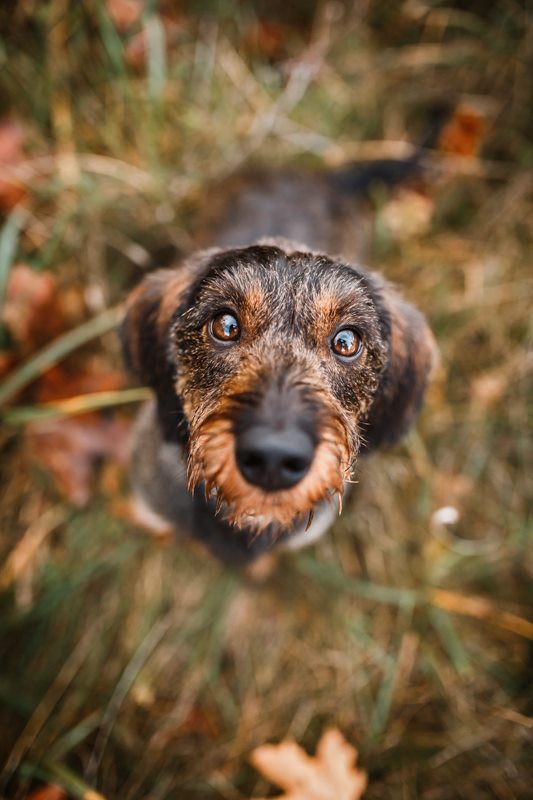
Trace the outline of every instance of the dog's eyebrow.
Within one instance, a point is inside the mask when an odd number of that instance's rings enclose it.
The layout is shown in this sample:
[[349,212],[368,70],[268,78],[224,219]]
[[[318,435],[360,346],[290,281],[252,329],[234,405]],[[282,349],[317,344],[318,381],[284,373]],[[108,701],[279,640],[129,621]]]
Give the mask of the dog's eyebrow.
[[174,316],[174,320],[181,317],[189,311],[189,307],[196,301],[203,288],[218,277],[222,277],[228,273],[234,273],[237,277],[239,272],[248,267],[258,267],[267,270],[286,265],[287,257],[283,250],[274,246],[266,246],[256,245],[250,247],[228,250],[217,254],[207,262],[207,268],[191,284]]

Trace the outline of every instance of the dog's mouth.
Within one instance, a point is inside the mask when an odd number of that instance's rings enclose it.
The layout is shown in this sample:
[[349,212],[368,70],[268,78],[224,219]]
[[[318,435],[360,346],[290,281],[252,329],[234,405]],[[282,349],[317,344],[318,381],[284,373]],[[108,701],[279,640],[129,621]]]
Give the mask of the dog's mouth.
[[323,501],[340,501],[355,453],[353,446],[349,446],[347,433],[341,419],[334,414],[321,421],[316,436],[296,426],[287,426],[274,430],[267,426],[254,425],[241,430],[237,429],[231,416],[227,414],[211,414],[191,435],[189,445],[188,471],[189,487],[192,492],[203,482],[206,497],[214,501],[216,510],[225,520],[238,527],[250,529],[260,533],[273,526],[281,530],[288,530],[298,522],[311,518],[314,508]]

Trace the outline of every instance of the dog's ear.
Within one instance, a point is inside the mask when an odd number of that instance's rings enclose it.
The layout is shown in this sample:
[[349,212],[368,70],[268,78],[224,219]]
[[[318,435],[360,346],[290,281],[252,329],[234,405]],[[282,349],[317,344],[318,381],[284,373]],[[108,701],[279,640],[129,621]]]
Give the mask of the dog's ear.
[[171,322],[175,314],[183,304],[194,283],[200,278],[207,268],[211,257],[217,250],[200,251],[179,268],[159,270],[151,273],[132,291],[127,300],[125,316],[121,326],[120,335],[125,362],[130,370],[141,383],[153,389],[156,395],[159,419],[165,440],[179,440],[183,425],[183,413],[180,402],[175,390],[175,365],[169,360],[168,335]]
[[132,291],[127,300],[125,317],[121,326],[120,334],[124,356],[127,366],[140,382],[158,391],[161,382],[169,371],[166,352],[166,335],[173,312],[180,306],[183,294],[188,284],[187,277],[179,271],[167,269],[151,273]]
[[362,430],[366,451],[382,446],[394,444],[412,425],[420,409],[431,373],[437,362],[438,351],[433,335],[423,315],[414,307],[401,299],[391,287],[380,282],[377,304],[380,315],[384,337],[388,342],[388,356],[375,397]]

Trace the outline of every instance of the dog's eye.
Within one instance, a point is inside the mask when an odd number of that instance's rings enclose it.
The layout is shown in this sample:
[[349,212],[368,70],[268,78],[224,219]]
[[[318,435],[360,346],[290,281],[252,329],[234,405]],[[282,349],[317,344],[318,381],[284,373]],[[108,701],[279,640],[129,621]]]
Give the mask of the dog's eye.
[[236,317],[232,314],[228,312],[223,312],[214,317],[209,324],[209,332],[214,339],[223,342],[234,342],[240,337],[240,326]]
[[333,352],[338,356],[344,359],[353,360],[359,356],[362,350],[362,342],[361,338],[356,331],[350,328],[339,330],[332,339],[331,345]]

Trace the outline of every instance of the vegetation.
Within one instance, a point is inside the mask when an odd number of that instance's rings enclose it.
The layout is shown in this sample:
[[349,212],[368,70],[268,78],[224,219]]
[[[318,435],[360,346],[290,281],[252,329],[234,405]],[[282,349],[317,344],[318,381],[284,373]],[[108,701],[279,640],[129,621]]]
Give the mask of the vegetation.
[[[19,799],[56,784],[71,797],[119,798],[244,800],[270,791],[247,761],[255,746],[291,737],[312,753],[325,728],[335,725],[358,749],[369,778],[367,800],[527,799],[531,794],[533,628],[532,561],[531,339],[533,208],[533,121],[530,98],[533,51],[530,14],[521,0],[335,3],[187,2],[12,0],[0,8],[0,112],[0,203],[5,216],[0,235],[0,297],[4,303],[0,350],[2,412],[0,506],[0,763],[4,763],[0,796]],[[212,180],[250,162],[316,165],[396,153],[404,142],[420,142],[436,103],[466,103],[487,126],[482,146],[427,153],[436,174],[416,200],[430,213],[410,232],[411,200],[402,195],[392,214],[389,199],[376,190],[370,265],[397,283],[429,315],[443,358],[419,426],[400,446],[364,463],[334,532],[312,549],[283,557],[273,575],[260,585],[224,569],[189,541],[158,541],[133,526],[123,512],[128,489],[120,446],[141,391],[126,396],[114,326],[126,291],[154,264],[167,264],[191,247],[191,223]],[[22,265],[55,288],[42,308],[14,305],[10,279]],[[75,424],[91,432],[89,449],[78,426],[66,446],[57,426]],[[96,388],[105,392],[106,411],[95,410],[87,396]],[[57,421],[41,405],[75,395],[76,401],[54,411]],[[53,458],[59,451],[67,463],[62,473]]]

